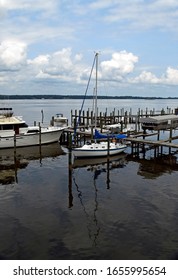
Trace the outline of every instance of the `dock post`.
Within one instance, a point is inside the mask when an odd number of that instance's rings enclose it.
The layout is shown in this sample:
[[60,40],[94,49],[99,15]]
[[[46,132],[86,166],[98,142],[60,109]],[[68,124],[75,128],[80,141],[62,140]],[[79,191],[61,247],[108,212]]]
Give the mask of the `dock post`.
[[160,130],[158,130],[157,141],[161,140],[160,139]]
[[137,157],[139,157],[139,150],[140,146],[138,142],[137,144]]
[[109,170],[110,172],[109,167],[110,160],[109,155],[109,148],[110,144],[109,137],[107,139],[107,149],[108,147],[107,156],[107,189],[110,189],[110,173]]
[[161,146],[161,157],[163,153],[163,146]]
[[[54,126],[54,117],[53,115],[50,123],[51,126]],[[43,122],[42,121],[42,123],[43,123]]]
[[94,123],[93,111],[91,111],[91,127]]
[[87,115],[87,129],[89,126],[89,110],[88,108]]
[[109,150],[110,142],[109,141],[109,137],[107,137],[107,156],[109,159],[109,153],[110,155]]
[[148,108],[146,106],[146,114],[145,112],[147,118],[148,114]]
[[69,198],[68,196],[69,200],[69,204],[68,206],[70,209],[73,205],[73,201],[72,188],[72,136],[70,133],[69,140],[69,151],[68,156],[69,154],[68,159],[68,184]]
[[[169,139],[169,143],[173,142],[172,141],[172,120],[171,123],[170,132]],[[169,149],[169,154],[171,154],[171,146]]]
[[82,122],[82,126],[83,124],[85,128],[86,123],[85,125],[85,111],[83,109],[83,115]]
[[38,123],[39,127],[39,145],[41,145],[41,127],[40,122]]
[[120,123],[121,125],[121,133],[123,130],[123,123],[122,119]]
[[41,110],[42,118],[41,122],[43,123],[44,119],[44,114],[43,109]]
[[15,182],[18,183],[17,170],[17,161],[16,146],[16,134],[14,134],[14,164],[15,178]]
[[[99,127],[101,127],[102,119],[102,112],[100,112],[99,117]],[[101,131],[102,133],[102,130]]]
[[130,108],[129,115],[129,124],[133,123],[132,122],[132,108]]
[[131,153],[133,157],[134,151],[134,145],[132,141],[131,144]]
[[70,118],[71,116],[70,122],[72,126],[73,123],[73,110],[71,110],[71,115]]
[[14,134],[14,158],[16,158],[16,134]]
[[154,146],[154,158],[156,158],[156,146]]

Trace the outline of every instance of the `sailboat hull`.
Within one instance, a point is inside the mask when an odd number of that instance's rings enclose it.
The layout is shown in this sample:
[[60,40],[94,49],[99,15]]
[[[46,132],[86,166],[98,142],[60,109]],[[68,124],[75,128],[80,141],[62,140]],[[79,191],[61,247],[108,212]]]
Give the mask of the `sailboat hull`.
[[126,145],[122,144],[118,144],[110,143],[109,148],[108,150],[107,142],[96,143],[88,144],[87,144],[80,148],[75,148],[73,149],[73,153],[74,157],[104,157],[108,155],[113,156],[111,155],[116,155],[120,153],[124,152],[127,147]]

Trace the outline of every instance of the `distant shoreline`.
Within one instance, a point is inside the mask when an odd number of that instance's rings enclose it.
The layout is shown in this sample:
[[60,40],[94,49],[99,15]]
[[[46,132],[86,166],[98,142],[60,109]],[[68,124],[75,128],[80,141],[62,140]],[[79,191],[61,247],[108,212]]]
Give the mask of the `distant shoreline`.
[[[86,96],[82,95],[7,95],[0,95],[0,100],[8,99],[12,100],[31,99],[85,99],[83,98],[89,99],[93,99],[93,95]],[[131,96],[99,96],[96,98],[101,99],[141,99],[148,100],[165,99],[178,99],[178,97],[155,97]]]

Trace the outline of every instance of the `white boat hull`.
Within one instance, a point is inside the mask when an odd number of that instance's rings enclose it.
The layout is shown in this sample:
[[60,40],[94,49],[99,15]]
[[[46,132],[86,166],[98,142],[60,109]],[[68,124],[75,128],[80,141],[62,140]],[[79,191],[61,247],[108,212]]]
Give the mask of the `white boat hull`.
[[24,131],[22,134],[22,132],[14,136],[12,133],[8,135],[6,132],[4,136],[1,130],[0,139],[0,149],[5,148],[22,147],[33,146],[47,144],[58,142],[64,129],[65,128],[50,127],[48,128],[41,128],[41,134],[40,132],[28,133]]
[[103,142],[101,143],[97,143],[87,144],[80,148],[75,148],[73,149],[73,153],[74,157],[103,157],[108,155],[109,154],[110,156],[119,154],[120,153],[124,152],[127,147],[126,145],[117,143],[110,143],[109,152],[108,149],[107,142]]

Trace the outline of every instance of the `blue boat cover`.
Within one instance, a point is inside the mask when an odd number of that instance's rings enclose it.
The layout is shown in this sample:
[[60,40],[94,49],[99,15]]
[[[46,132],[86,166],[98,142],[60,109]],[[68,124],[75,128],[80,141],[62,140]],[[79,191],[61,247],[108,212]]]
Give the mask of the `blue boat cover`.
[[111,138],[122,139],[127,138],[127,135],[125,134],[120,134],[122,133],[118,134],[104,134],[100,133],[96,128],[95,131],[94,138],[97,139],[106,139]]

